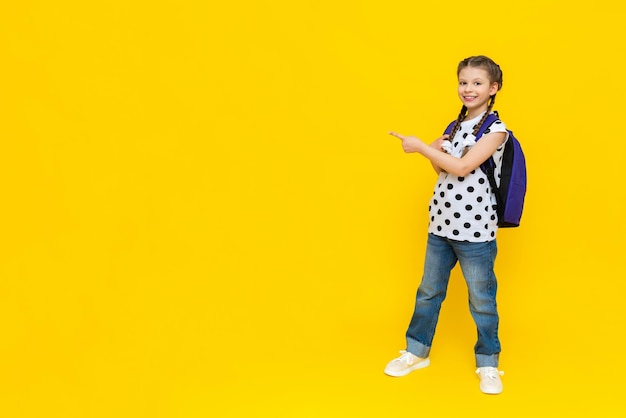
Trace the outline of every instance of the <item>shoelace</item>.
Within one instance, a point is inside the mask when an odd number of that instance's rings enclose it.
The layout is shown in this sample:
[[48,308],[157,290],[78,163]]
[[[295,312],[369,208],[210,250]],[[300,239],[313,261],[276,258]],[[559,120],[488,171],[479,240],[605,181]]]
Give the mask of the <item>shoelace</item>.
[[401,350],[400,352],[401,356],[395,360],[399,362],[404,362],[409,365],[413,364],[414,360],[414,355],[409,352],[405,350]]
[[496,380],[498,376],[498,373],[501,377],[502,376],[504,375],[504,371],[499,371],[497,368],[493,367],[483,367],[482,374],[481,372],[481,368],[477,369],[476,373],[481,375],[481,377],[486,378],[488,378],[492,380]]

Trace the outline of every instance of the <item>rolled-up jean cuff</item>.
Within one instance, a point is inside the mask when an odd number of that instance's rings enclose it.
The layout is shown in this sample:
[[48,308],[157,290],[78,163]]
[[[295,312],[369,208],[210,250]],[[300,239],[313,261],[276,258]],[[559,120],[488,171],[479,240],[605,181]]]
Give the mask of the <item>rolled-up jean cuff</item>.
[[431,348],[431,347],[425,345],[417,341],[407,337],[407,347],[406,351],[407,351],[416,356],[422,358],[428,358]]
[[476,367],[498,367],[499,363],[499,352],[494,354],[487,355],[483,354],[475,354],[476,360]]

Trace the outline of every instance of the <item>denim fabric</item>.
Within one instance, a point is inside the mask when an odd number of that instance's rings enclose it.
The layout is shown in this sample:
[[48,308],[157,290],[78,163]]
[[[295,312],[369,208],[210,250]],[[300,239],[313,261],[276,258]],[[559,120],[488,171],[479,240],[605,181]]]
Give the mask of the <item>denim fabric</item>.
[[424,358],[429,356],[441,306],[445,298],[452,268],[459,262],[468,287],[469,307],[478,331],[478,338],[474,348],[477,367],[498,366],[501,348],[498,333],[499,318],[496,301],[497,282],[494,271],[494,264],[497,252],[496,241],[480,242],[461,242],[429,234],[422,280],[417,292],[414,312],[406,334],[407,350],[416,356]]

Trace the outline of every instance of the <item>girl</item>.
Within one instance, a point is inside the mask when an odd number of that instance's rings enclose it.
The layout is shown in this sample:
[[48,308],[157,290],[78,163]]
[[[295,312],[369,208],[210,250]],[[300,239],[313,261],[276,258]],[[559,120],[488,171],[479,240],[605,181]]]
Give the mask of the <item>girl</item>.
[[398,377],[430,365],[429,355],[442,302],[445,298],[451,269],[459,262],[468,287],[470,311],[477,327],[478,339],[475,345],[476,372],[480,379],[480,388],[483,393],[497,394],[502,392],[501,372],[497,370],[501,348],[498,333],[499,320],[496,303],[497,282],[494,272],[494,264],[497,251],[496,242],[497,225],[496,200],[486,175],[479,166],[492,155],[496,164],[496,180],[501,169],[499,164],[508,135],[504,124],[499,119],[487,129],[479,141],[475,141],[475,136],[494,105],[496,94],[502,87],[502,71],[496,63],[486,56],[472,56],[460,62],[457,69],[458,95],[463,105],[450,135],[445,135],[428,145],[416,137],[404,136],[394,132],[389,133],[400,139],[405,153],[420,153],[431,162],[438,178],[429,208],[430,219],[423,278],[417,292],[414,312],[406,333],[407,346],[401,356],[388,363],[385,369],[387,375]]

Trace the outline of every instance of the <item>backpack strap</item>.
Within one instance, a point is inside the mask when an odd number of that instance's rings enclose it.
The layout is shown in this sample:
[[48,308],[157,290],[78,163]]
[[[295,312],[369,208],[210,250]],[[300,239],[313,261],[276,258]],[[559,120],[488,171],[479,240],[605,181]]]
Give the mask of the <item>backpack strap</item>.
[[[489,114],[483,123],[481,127],[477,133],[475,139],[477,142],[481,138],[484,133],[495,121],[499,120],[499,115],[495,112]],[[487,168],[491,168],[492,173],[495,167],[495,162],[493,161],[493,157],[488,157],[490,158],[483,163],[480,167],[488,174]]]
[[499,119],[497,112],[493,112],[495,113],[490,113],[486,118],[476,135],[476,141],[483,135],[485,130],[489,128],[493,123]]
[[[503,207],[503,203],[501,200],[500,194],[498,192],[499,188],[496,182],[495,177],[495,162],[491,155],[480,167],[487,177],[496,198],[496,202],[499,208]],[[497,112],[495,112],[488,115],[483,124],[479,130],[476,135],[476,140],[477,142],[484,133],[493,123],[499,119]]]

